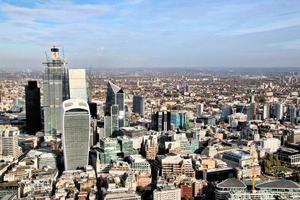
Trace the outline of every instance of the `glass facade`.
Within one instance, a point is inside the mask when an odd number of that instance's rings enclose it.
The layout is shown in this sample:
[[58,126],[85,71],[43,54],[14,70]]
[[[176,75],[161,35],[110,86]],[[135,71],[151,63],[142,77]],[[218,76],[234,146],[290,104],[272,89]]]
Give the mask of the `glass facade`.
[[88,164],[89,137],[90,131],[90,117],[88,104],[82,100],[74,101],[76,100],[68,100],[63,103],[64,112],[63,119],[63,142],[64,152],[65,170],[72,170],[78,167],[82,167]]
[[67,76],[67,72],[65,66],[65,62],[56,56],[52,56],[52,59],[46,60],[48,61],[44,63],[46,66],[44,73],[43,84],[43,96],[44,118],[44,128],[45,136],[50,136],[55,138],[57,133],[62,133],[62,126],[61,122],[62,122],[61,116],[62,110],[62,101],[68,98],[68,91]]

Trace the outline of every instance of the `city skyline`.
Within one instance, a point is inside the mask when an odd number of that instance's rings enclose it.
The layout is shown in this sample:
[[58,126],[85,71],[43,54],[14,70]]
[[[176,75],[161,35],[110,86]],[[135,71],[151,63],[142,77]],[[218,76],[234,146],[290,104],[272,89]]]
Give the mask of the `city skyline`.
[[76,68],[126,68],[139,67],[143,68],[156,67],[160,68],[177,67],[188,67],[192,68],[213,67],[297,67],[300,60],[299,56],[300,48],[300,2],[296,1],[182,1],[149,1],[145,0],[123,1],[96,1],[92,0],[84,1],[59,1],[55,0],[47,1],[0,1],[0,43],[0,57],[2,61],[0,69],[13,68],[43,70],[42,62],[45,58],[44,51],[54,45],[64,49],[69,66]]

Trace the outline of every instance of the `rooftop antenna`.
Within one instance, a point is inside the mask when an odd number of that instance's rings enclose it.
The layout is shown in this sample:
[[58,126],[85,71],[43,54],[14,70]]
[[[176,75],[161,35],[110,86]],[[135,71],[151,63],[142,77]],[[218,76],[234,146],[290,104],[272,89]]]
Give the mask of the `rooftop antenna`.
[[46,50],[45,52],[46,60],[48,60],[48,56]]
[[65,60],[64,47],[62,47],[63,59],[64,60]]

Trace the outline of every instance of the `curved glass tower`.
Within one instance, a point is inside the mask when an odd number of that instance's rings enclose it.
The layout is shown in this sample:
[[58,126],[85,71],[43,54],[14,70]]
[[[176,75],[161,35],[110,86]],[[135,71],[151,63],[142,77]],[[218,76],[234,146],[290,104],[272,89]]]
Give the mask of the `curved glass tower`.
[[82,167],[88,164],[89,139],[90,129],[90,122],[91,124],[89,107],[86,101],[79,99],[70,99],[63,102],[63,116],[62,114],[63,122],[62,120],[63,132],[62,136],[63,144],[64,158],[65,170],[73,170],[79,167]]

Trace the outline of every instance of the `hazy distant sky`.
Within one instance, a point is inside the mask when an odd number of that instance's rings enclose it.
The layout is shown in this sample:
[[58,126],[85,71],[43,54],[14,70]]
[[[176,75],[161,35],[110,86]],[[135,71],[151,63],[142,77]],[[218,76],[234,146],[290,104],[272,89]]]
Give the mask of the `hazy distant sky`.
[[300,67],[300,0],[152,0],[63,0],[0,0],[0,68],[9,67],[18,67],[42,69],[41,63],[45,60],[45,53],[53,44],[64,48],[66,57],[71,67],[213,67]]

